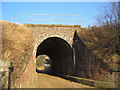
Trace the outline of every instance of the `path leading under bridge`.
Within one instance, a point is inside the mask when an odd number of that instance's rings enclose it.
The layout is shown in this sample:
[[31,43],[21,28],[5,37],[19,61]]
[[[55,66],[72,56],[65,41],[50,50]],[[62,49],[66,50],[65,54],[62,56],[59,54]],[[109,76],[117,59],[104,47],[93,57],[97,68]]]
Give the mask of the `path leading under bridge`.
[[62,78],[50,75],[42,73],[35,73],[37,74],[36,77],[37,78],[33,81],[34,82],[30,84],[26,87],[33,88],[92,88],[90,89],[95,88],[90,86],[89,86],[77,83],[67,80],[66,80]]

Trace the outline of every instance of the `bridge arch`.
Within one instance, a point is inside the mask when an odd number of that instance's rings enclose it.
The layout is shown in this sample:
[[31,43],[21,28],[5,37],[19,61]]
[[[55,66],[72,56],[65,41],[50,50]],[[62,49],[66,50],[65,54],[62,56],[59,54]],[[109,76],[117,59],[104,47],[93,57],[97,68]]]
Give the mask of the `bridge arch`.
[[68,74],[69,72],[69,67],[70,69],[69,64],[69,62],[73,61],[72,58],[72,49],[68,42],[65,40],[59,37],[50,37],[45,39],[40,43],[38,44],[36,48],[35,55],[36,59],[39,55],[43,55],[43,54],[48,56],[49,58],[50,56],[51,64],[51,73],[54,74]]

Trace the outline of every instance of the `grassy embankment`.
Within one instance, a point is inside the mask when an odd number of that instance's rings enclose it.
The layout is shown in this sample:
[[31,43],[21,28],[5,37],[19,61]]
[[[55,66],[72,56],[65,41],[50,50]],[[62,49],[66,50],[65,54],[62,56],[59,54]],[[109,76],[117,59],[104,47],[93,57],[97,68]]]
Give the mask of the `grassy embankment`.
[[22,73],[25,69],[31,57],[32,51],[31,53],[32,45],[32,31],[22,25],[15,24],[5,21],[0,21],[0,25],[2,25],[2,35],[1,33],[2,37],[2,59],[8,61],[13,62],[14,69],[11,75],[12,84],[20,77]]
[[120,48],[119,41],[118,41],[120,37],[120,34],[115,32],[117,31],[116,29],[116,31],[107,26],[103,26],[103,27],[86,28],[82,28],[80,32],[78,32],[78,33],[80,37],[84,42],[94,53],[95,54],[99,57],[102,62],[106,63],[109,68],[114,71],[120,71],[120,64],[119,60],[120,56]]

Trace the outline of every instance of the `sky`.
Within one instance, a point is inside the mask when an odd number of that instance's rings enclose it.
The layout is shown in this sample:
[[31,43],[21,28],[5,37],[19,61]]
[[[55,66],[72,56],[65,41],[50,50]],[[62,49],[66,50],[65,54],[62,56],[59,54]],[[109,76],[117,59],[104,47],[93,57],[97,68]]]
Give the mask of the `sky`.
[[[104,6],[108,5],[109,2],[2,2],[2,18],[0,19],[7,21],[15,23],[19,23],[24,24],[24,23],[39,24],[55,24],[72,25],[81,25],[83,27],[88,27],[89,25],[91,26],[96,24],[96,17],[99,13],[98,9],[101,10],[102,10]],[[64,16],[66,15],[80,15],[78,16]],[[46,15],[35,15],[37,14],[48,14]],[[35,14],[33,15],[23,15],[25,14]],[[52,21],[53,20],[55,21]],[[76,22],[73,22],[74,21]]]

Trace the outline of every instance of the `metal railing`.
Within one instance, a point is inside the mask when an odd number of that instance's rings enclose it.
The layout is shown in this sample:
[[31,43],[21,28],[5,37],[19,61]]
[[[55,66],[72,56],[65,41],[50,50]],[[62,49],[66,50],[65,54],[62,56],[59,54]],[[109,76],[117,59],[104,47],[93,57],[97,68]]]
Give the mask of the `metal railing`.
[[[11,18],[11,22],[14,22],[15,23],[17,19],[17,22],[21,21],[25,23],[34,23],[32,22],[37,23],[39,23],[37,22],[44,24],[43,22],[50,24],[55,24],[55,23],[59,24],[63,24],[64,21],[64,23],[67,22],[66,24],[70,23],[76,25],[75,23],[79,23],[84,21],[77,18],[82,16],[80,15],[71,15],[57,14],[17,14],[17,16],[16,17],[12,16]],[[66,17],[69,17],[69,19],[66,19]],[[21,16],[23,17],[20,17]]]

